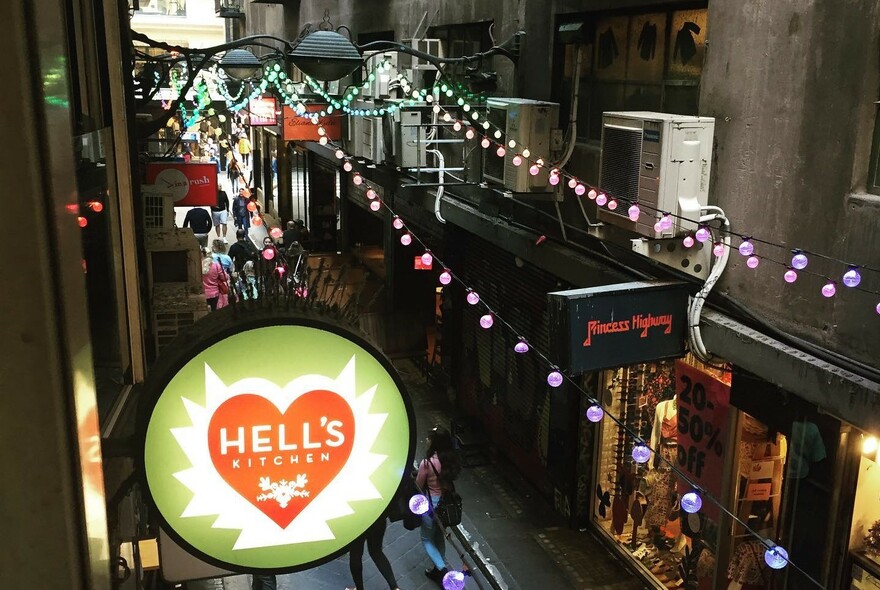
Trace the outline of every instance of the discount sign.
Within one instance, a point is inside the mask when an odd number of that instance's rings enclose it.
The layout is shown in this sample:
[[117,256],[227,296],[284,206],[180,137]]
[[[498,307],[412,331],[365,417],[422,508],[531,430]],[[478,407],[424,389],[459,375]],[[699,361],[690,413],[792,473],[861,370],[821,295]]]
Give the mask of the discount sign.
[[[716,497],[720,497],[724,462],[724,446],[727,436],[725,431],[728,422],[730,387],[713,376],[681,361],[676,361],[675,370],[677,384],[678,436],[677,463],[680,469],[694,482]],[[717,518],[717,506],[706,501],[703,508],[709,518]],[[690,485],[680,481],[680,494],[691,491]]]

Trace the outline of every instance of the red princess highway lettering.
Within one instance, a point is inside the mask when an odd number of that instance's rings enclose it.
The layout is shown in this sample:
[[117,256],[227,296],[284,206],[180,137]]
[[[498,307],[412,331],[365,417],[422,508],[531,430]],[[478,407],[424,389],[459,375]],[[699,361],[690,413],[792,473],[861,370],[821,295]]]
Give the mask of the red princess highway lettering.
[[583,344],[584,348],[592,345],[592,337],[595,335],[600,335],[636,331],[640,331],[639,338],[647,338],[650,328],[659,327],[664,328],[663,333],[669,335],[672,330],[672,314],[659,315],[645,314],[637,314],[627,320],[623,320],[603,322],[595,320],[590,320],[587,324],[587,336]]

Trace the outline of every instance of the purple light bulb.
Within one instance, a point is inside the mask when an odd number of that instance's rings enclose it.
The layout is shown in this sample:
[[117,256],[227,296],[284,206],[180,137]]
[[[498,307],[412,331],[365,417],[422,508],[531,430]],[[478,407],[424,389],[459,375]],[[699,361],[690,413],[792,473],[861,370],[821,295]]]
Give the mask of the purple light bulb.
[[465,587],[466,579],[464,573],[452,570],[445,574],[442,580],[442,585],[445,590],[463,590]]
[[658,219],[658,221],[654,224],[653,228],[656,234],[657,233],[662,233],[663,229],[661,224]]
[[824,297],[829,298],[833,297],[836,293],[836,287],[834,282],[829,282],[822,287],[821,292]]
[[794,269],[799,270],[805,269],[809,261],[806,255],[799,251],[795,251],[795,253],[791,261],[791,265]]
[[774,569],[783,569],[788,563],[788,553],[784,548],[774,545],[771,549],[767,549],[764,555],[764,559],[768,566]]
[[407,233],[403,233],[400,238],[400,241],[402,245],[407,246],[411,244],[412,242],[412,238],[411,234]]
[[480,300],[479,294],[474,291],[469,290],[466,297],[467,302],[472,305],[476,305]]
[[589,407],[586,412],[586,417],[590,422],[597,423],[603,419],[604,415],[604,410],[598,404],[594,404]]
[[660,223],[663,230],[668,230],[672,228],[673,224],[672,218],[669,214],[665,214],[660,218]]
[[423,265],[427,267],[427,266],[431,266],[433,262],[433,257],[431,253],[426,251],[426,252],[421,255],[421,260]]
[[845,286],[852,288],[858,286],[861,280],[861,276],[856,267],[851,267],[843,276],[843,282]]
[[711,234],[708,228],[704,226],[700,226],[696,232],[695,237],[698,242],[703,243],[709,240],[711,236]]
[[681,507],[686,513],[693,514],[699,512],[702,506],[702,500],[699,494],[692,491],[681,496],[680,503]]
[[529,351],[529,347],[525,340],[520,339],[515,345],[514,348],[514,352],[521,354],[527,353]]
[[451,273],[445,270],[439,275],[439,282],[443,285],[448,285],[451,283],[452,279]]
[[880,314],[880,304],[879,302],[875,308],[875,310],[879,316]]
[[784,274],[784,279],[788,284],[793,283],[797,280],[798,276],[797,272],[792,269],[788,269]]
[[600,206],[604,206],[608,201],[608,200],[607,196],[603,193],[599,193],[596,198],[596,204]]
[[429,510],[429,502],[426,496],[419,494],[415,494],[410,499],[408,503],[410,511],[417,515],[423,515]]
[[494,323],[493,315],[489,314],[485,314],[480,318],[479,322],[481,327],[485,329],[491,328]]
[[395,229],[399,230],[403,228],[404,224],[403,220],[399,217],[395,216],[392,221],[392,224]]
[[643,464],[648,462],[649,458],[650,460],[651,453],[650,449],[642,443],[638,443],[633,449],[631,454],[635,462]]
[[738,250],[740,254],[747,257],[752,255],[754,252],[754,245],[748,239],[744,239],[744,241],[739,245]]
[[748,268],[752,269],[756,268],[759,264],[759,258],[756,256],[751,256],[747,259],[746,264]]
[[713,253],[716,257],[720,257],[724,255],[726,249],[723,243],[719,242],[718,242],[714,244],[713,249]]
[[631,221],[638,221],[641,213],[640,209],[637,204],[634,204],[629,207],[627,212],[628,216]]
[[682,243],[685,248],[689,248],[693,247],[695,242],[694,238],[690,235],[686,235],[682,242]]
[[562,385],[564,379],[563,376],[559,371],[553,370],[547,376],[547,383],[552,387],[556,388]]

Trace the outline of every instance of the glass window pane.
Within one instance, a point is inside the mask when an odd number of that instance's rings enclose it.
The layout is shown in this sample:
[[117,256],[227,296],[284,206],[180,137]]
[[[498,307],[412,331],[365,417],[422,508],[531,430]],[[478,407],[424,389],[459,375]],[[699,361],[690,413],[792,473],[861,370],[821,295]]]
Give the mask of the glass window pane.
[[598,20],[596,28],[596,47],[594,68],[597,78],[605,80],[622,80],[626,78],[626,73],[629,21],[629,16],[617,16]]
[[667,18],[666,13],[654,13],[656,14],[634,15],[630,21],[628,58],[627,67],[627,79],[634,81],[660,81],[663,77],[664,60],[666,48],[666,34]]
[[707,14],[707,9],[673,11],[670,33],[668,68],[668,78],[700,78],[705,53]]

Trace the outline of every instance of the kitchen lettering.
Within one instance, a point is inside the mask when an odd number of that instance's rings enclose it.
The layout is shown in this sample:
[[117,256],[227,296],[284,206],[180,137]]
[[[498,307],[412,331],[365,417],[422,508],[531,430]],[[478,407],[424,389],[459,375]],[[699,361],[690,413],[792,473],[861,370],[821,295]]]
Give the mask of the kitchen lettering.
[[663,334],[672,334],[672,314],[656,315],[649,314],[635,314],[629,319],[603,322],[596,320],[590,320],[587,324],[587,336],[583,343],[584,348],[591,346],[593,336],[617,333],[622,333],[635,331],[639,332],[640,338],[646,338],[649,334],[649,329],[657,327],[663,328]]

